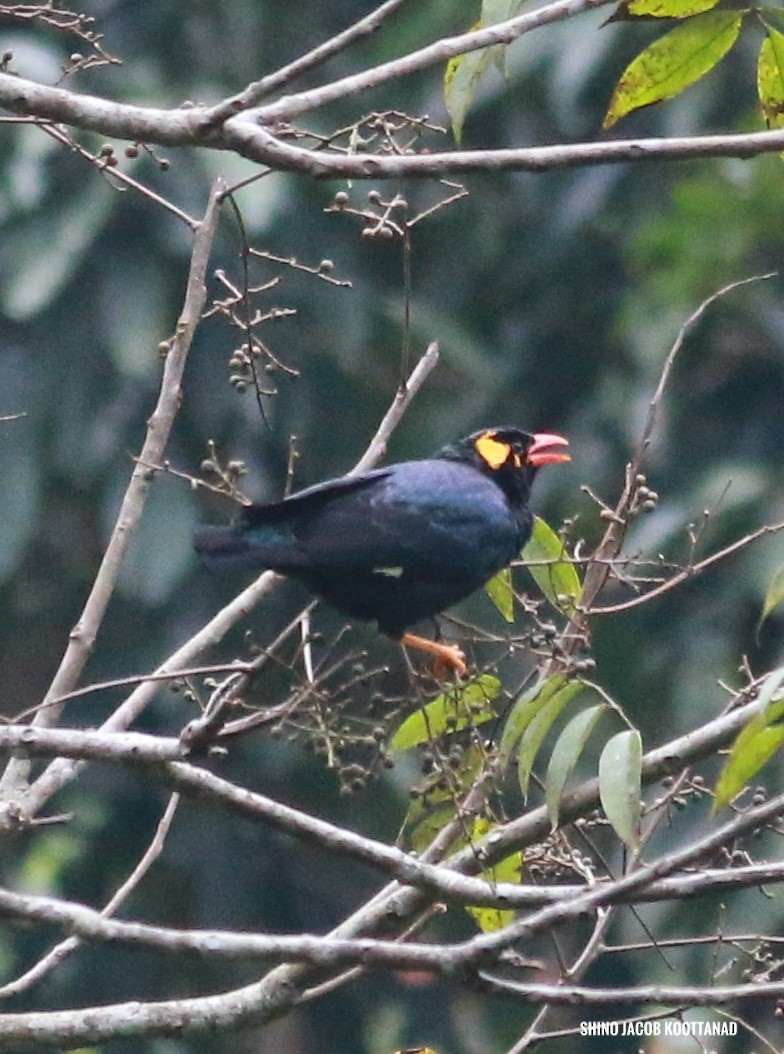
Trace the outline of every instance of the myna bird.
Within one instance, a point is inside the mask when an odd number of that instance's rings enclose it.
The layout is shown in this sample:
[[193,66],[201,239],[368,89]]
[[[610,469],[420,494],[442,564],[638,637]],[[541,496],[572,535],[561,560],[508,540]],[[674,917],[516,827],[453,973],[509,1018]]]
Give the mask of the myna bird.
[[539,466],[571,460],[562,449],[568,441],[558,434],[532,434],[507,426],[477,431],[427,459],[402,462],[354,476],[344,476],[309,487],[281,501],[245,507],[235,525],[201,527],[195,534],[195,549],[207,566],[220,570],[272,570],[300,581],[314,594],[350,618],[376,621],[381,631],[408,646],[432,653],[462,676],[468,671],[460,648],[407,633],[413,624],[435,615],[474,592],[518,555],[530,536],[533,519],[528,504],[532,484]]

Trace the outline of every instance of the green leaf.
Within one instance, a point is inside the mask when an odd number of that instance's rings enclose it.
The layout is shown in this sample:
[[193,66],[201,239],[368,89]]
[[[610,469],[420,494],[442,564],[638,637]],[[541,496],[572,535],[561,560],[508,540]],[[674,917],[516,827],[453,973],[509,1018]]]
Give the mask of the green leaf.
[[481,25],[486,26],[492,25],[514,16],[524,5],[524,0],[482,0],[480,22]]
[[[458,804],[472,785],[485,763],[485,756],[478,746],[471,746],[462,752],[457,768],[452,770],[449,783],[445,784],[440,770],[432,773],[424,790],[413,799],[403,824],[403,839],[418,853],[424,852],[443,828],[455,818]],[[451,851],[464,846],[468,840],[463,826],[450,847]]]
[[[491,47],[458,55],[448,61],[444,76],[444,94],[447,111],[450,117],[454,137],[457,143],[461,142],[465,116],[474,98],[478,85],[490,62],[494,62],[501,75],[505,77],[505,60],[507,45],[497,45]],[[522,0],[483,0],[480,19],[469,28],[469,33],[514,16],[523,5]]]
[[[461,143],[465,116],[476,92],[479,82],[491,60],[489,49],[482,49],[453,57],[448,61],[444,76],[444,95],[446,108],[451,121],[453,134],[456,142]],[[470,27],[469,32],[483,27],[480,21]]]
[[[483,932],[494,932],[508,925],[514,920],[515,914],[514,910],[485,907],[469,907],[465,908],[475,920]],[[523,864],[522,852],[517,851],[496,864],[490,869],[482,873],[482,877],[493,883],[503,882],[520,884]],[[474,820],[471,836],[471,843],[479,841],[498,825],[483,817],[478,817]]]
[[629,14],[636,16],[644,16],[658,18],[684,18],[696,15],[712,9],[717,5],[718,0],[631,0],[622,7]]
[[514,622],[514,595],[511,568],[504,568],[485,584],[485,588],[490,598],[505,620],[510,623]]
[[609,707],[605,702],[582,711],[569,721],[558,737],[551,755],[545,780],[545,795],[548,814],[553,831],[558,827],[560,802],[566,782],[582,752],[588,739],[601,716]]
[[[481,10],[480,22],[482,26],[489,26],[505,20],[517,14],[524,5],[525,0],[483,0]],[[506,55],[509,45],[498,45],[489,49],[492,60],[502,77],[506,78]]]
[[72,830],[49,830],[36,839],[23,859],[18,875],[18,880],[23,891],[44,894],[50,894],[62,888],[63,873],[69,864],[80,860],[85,847],[79,836]]
[[625,115],[637,109],[675,96],[709,72],[731,48],[738,36],[745,12],[737,11],[713,11],[690,18],[687,22],[665,34],[636,56],[626,69],[615,88],[603,124],[604,129],[610,128]]
[[741,792],[773,755],[784,740],[784,727],[779,723],[784,717],[784,699],[774,698],[784,682],[784,667],[779,667],[767,676],[758,695],[756,712],[735,739],[728,758],[718,779],[714,796],[713,811],[717,811],[727,805]]
[[[456,814],[456,809],[453,803],[442,805],[438,807],[423,808],[419,798],[412,805],[404,825],[410,832],[409,840],[412,850],[421,855],[431,844],[444,827],[453,820]],[[460,846],[453,844],[449,850],[454,851]],[[421,807],[414,813],[414,807],[418,805]]]
[[553,724],[564,708],[584,687],[580,682],[574,681],[566,684],[547,700],[528,725],[520,741],[518,751],[518,779],[523,798],[527,800],[529,782],[534,762],[544,739]]
[[730,756],[721,773],[716,787],[713,808],[714,812],[728,805],[747,785],[773,755],[784,741],[784,725],[767,726],[762,715],[757,715],[741,732],[733,745]]
[[641,776],[642,742],[638,730],[627,730],[614,735],[605,746],[599,759],[599,782],[600,800],[606,816],[618,837],[631,849],[639,847],[641,808]]
[[527,565],[527,569],[551,604],[560,611],[569,614],[573,612],[581,597],[582,589],[579,577],[573,565],[566,559],[563,542],[547,523],[539,517],[535,517],[531,537],[522,552],[522,559]]
[[766,26],[766,35],[759,53],[757,77],[758,93],[763,118],[769,128],[779,128],[784,126],[784,34],[769,26]]
[[555,674],[543,681],[538,681],[518,697],[509,714],[501,738],[499,750],[501,756],[506,762],[510,759],[513,751],[530,723],[549,698],[567,684],[564,674]]
[[784,598],[784,566],[781,566],[776,572],[771,580],[766,593],[757,627],[757,631],[773,611],[777,608]]
[[447,732],[456,732],[492,719],[495,714],[490,704],[501,692],[501,682],[492,674],[484,674],[474,680],[439,695],[424,707],[407,718],[397,730],[391,741],[391,749],[402,750],[417,746]]

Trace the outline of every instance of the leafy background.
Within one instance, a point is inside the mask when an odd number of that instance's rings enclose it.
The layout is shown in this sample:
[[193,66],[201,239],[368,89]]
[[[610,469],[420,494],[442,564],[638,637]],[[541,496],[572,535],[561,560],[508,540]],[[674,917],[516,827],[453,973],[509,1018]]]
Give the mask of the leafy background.
[[[703,297],[731,280],[782,266],[784,170],[777,156],[748,161],[616,166],[538,176],[503,174],[471,177],[470,196],[417,229],[413,245],[412,344],[441,341],[443,364],[394,436],[391,457],[419,456],[476,427],[502,422],[563,431],[572,440],[573,466],[541,476],[537,506],[551,523],[570,515],[590,541],[599,528],[581,482],[612,500],[662,362],[681,323]],[[95,572],[154,399],[160,368],[157,347],[177,318],[190,245],[185,227],[146,200],[114,190],[80,160],[35,131],[0,125],[0,413],[27,413],[0,428],[0,707],[10,715],[36,703],[50,679]],[[280,378],[266,429],[251,397],[231,390],[226,364],[235,336],[217,320],[204,324],[197,339],[169,457],[184,470],[196,471],[209,437],[250,466],[245,488],[256,497],[281,494],[290,433],[298,435],[300,486],[346,469],[361,452],[393,394],[399,376],[403,310],[402,259],[399,244],[361,238],[351,218],[323,211],[340,187],[271,176],[240,192],[239,199],[253,244],[315,264],[324,257],[355,284],[350,292],[292,273],[271,298],[299,313],[274,325],[269,342],[301,378]],[[686,525],[713,509],[705,541],[716,546],[761,523],[784,519],[781,492],[784,322],[780,278],[741,290],[712,309],[680,358],[647,467],[660,507],[638,523],[631,545],[686,556]],[[597,677],[638,723],[649,746],[714,714],[724,699],[716,678],[734,681],[742,655],[760,671],[778,660],[782,624],[776,615],[754,636],[768,579],[784,559],[781,541],[773,539],[662,602],[596,624]],[[131,101],[163,105],[220,98],[336,31],[373,6],[354,2],[305,3],[295,19],[290,4],[264,0],[105,2],[86,6],[125,65],[85,73],[77,86]],[[376,878],[298,845],[185,803],[164,855],[127,909],[181,925],[262,926],[282,932],[326,928],[376,887]],[[620,72],[662,29],[623,23],[601,28],[602,12],[542,29],[508,52],[505,81],[491,68],[465,121],[463,144],[478,147],[594,138]],[[465,1053],[510,1045],[523,1023],[507,1005],[459,999],[408,974],[392,983],[368,977],[255,1036],[139,1045],[145,1052],[256,1050],[379,1052],[417,1043]],[[159,479],[88,673],[91,680],[147,670],[209,617],[240,583],[212,580],[194,564],[190,539],[196,520],[227,511],[201,503],[176,479]],[[135,776],[96,766],[54,804],[58,812],[78,803],[74,825],[15,843],[0,861],[0,880],[29,890],[107,898],[144,850],[163,804],[160,789]],[[233,750],[226,774],[379,837],[395,837],[412,772],[404,764],[350,800],[338,796],[336,778],[299,747],[252,739]],[[678,134],[752,126],[754,48],[741,42],[709,77],[673,102],[626,117],[621,134]],[[154,998],[172,987],[165,959],[96,948],[81,951],[35,994],[41,1007],[129,997]],[[383,34],[332,61],[335,76],[472,23],[476,13],[454,1],[407,7]],[[221,155],[171,151],[167,173],[143,155],[122,164],[198,216],[212,175],[249,176],[251,167]],[[53,83],[71,47],[65,40],[0,19],[0,49],[14,51],[18,71]],[[446,125],[440,75],[435,72],[373,94],[361,103],[425,112]],[[2,929],[0,979],[8,979],[44,950],[38,936]],[[209,967],[195,960],[182,989],[228,987],[256,974],[247,963]],[[291,589],[253,616],[253,633],[265,640],[302,596]],[[144,727],[176,728],[186,709],[180,698],[163,692]],[[236,268],[238,239],[228,220],[222,230],[217,265]],[[79,704],[79,720],[97,722],[112,701],[102,695]],[[324,130],[352,120],[357,113],[339,106],[320,116]],[[427,186],[396,187],[414,204],[429,200]],[[497,618],[483,597],[469,606],[477,620]],[[642,935],[631,917],[616,936]],[[370,633],[362,639],[382,655],[387,645]],[[766,908],[774,928],[782,915],[773,899]],[[729,926],[744,903],[737,897],[724,920]],[[688,905],[656,908],[660,914],[696,911]],[[704,925],[719,908],[700,906]],[[648,977],[665,969],[648,959]],[[350,191],[360,204],[368,187]]]

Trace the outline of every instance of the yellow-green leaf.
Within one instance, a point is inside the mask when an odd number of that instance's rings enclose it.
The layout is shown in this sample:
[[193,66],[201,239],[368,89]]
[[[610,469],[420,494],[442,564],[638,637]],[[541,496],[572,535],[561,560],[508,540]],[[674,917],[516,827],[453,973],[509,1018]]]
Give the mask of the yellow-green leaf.
[[624,72],[615,88],[603,124],[608,129],[624,116],[634,110],[675,96],[709,72],[731,48],[738,36],[746,11],[710,11],[696,16],[662,36],[636,56]]
[[772,727],[766,725],[761,715],[757,715],[740,734],[734,744],[729,758],[722,771],[716,786],[713,809],[716,811],[726,806],[741,792],[772,756],[784,741],[784,726],[776,725]]
[[[444,95],[446,108],[451,121],[454,138],[457,143],[461,142],[465,116],[476,92],[477,86],[491,59],[491,55],[488,48],[455,56],[447,62],[444,77]],[[483,27],[480,21],[470,27],[469,33]]]
[[768,587],[764,600],[758,624],[758,630],[769,616],[779,605],[784,599],[784,566],[782,566],[774,575]]
[[[784,34],[766,25],[766,35],[760,50],[758,64],[758,94],[763,118],[769,128],[784,127]],[[781,592],[773,607],[784,595],[784,576],[781,571],[776,577],[780,579],[779,586]],[[767,615],[764,611],[761,622]]]
[[713,810],[717,811],[727,805],[740,793],[772,756],[784,740],[784,726],[780,723],[784,717],[784,699],[774,698],[784,682],[784,667],[779,667],[767,676],[758,695],[756,712],[735,739],[728,758],[719,777],[714,796]]
[[[419,853],[423,852],[448,823],[455,818],[458,806],[472,785],[486,761],[485,753],[477,746],[471,746],[463,751],[457,767],[451,769],[448,783],[443,782],[441,769],[429,776],[428,785],[412,801],[403,825],[403,841]],[[449,848],[454,850],[465,845],[467,840],[465,829],[462,824]]]
[[566,684],[548,699],[527,726],[519,742],[517,763],[519,784],[524,800],[527,800],[528,790],[533,765],[544,738],[564,708],[584,687],[580,682],[574,681]]
[[510,759],[513,751],[530,723],[547,701],[567,683],[564,674],[555,674],[543,681],[538,681],[518,697],[509,713],[501,738],[499,749],[501,757],[506,761]]
[[660,18],[684,18],[696,15],[712,9],[717,5],[718,0],[632,0],[622,6],[630,15]]
[[[420,809],[418,820],[409,813],[405,823],[410,831],[408,840],[412,849],[419,854],[423,853],[431,844],[444,827],[454,819],[456,812],[455,804],[445,804],[436,808]],[[453,844],[449,849],[454,850],[458,848],[458,844]],[[419,799],[412,804],[412,808],[419,803]]]
[[[492,883],[504,882],[517,884],[521,883],[521,873],[523,865],[522,853],[517,851],[496,864],[481,875]],[[469,907],[465,910],[475,919],[482,932],[491,932],[499,930],[514,920],[515,912],[511,910],[486,907]],[[496,825],[484,817],[478,817],[474,820],[471,836],[471,843],[479,841]]]
[[610,709],[605,702],[582,711],[569,721],[557,739],[549,761],[545,781],[545,796],[547,809],[553,831],[558,827],[560,802],[566,782],[582,752],[597,722],[605,711]]
[[406,719],[393,736],[390,747],[394,750],[402,750],[417,746],[447,732],[456,732],[492,719],[495,715],[490,703],[500,694],[501,682],[492,674],[483,674],[475,680],[440,694],[423,708]]
[[480,25],[488,26],[505,20],[515,15],[524,5],[524,0],[483,0],[481,7]]
[[486,584],[485,588],[490,598],[505,620],[510,623],[514,622],[514,595],[512,580],[511,568],[504,568]]
[[614,735],[605,746],[599,759],[599,782],[600,800],[606,816],[618,837],[631,849],[639,847],[641,808],[641,777],[642,743],[638,730],[627,730]]
[[[505,77],[505,60],[507,45],[502,44],[456,56],[448,61],[444,76],[444,94],[447,111],[450,117],[454,137],[457,143],[461,142],[465,116],[474,98],[478,85],[490,62],[494,62],[501,75]],[[483,0],[480,19],[470,27],[469,32],[489,26],[513,16],[523,5],[523,0]]]
[[528,571],[551,604],[559,610],[567,614],[571,614],[580,600],[582,589],[581,582],[573,564],[566,559],[563,542],[547,523],[539,517],[534,517],[532,534],[521,555]]
[[[524,5],[525,0],[483,0],[481,10],[480,22],[482,26],[489,26],[514,16]],[[489,49],[492,59],[501,76],[506,78],[506,53],[508,49],[507,45],[501,44]]]

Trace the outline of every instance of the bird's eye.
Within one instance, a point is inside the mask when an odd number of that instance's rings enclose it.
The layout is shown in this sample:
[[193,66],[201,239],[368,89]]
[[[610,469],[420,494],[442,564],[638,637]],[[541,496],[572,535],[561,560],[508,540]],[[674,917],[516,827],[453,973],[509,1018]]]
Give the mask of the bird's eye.
[[495,433],[484,433],[476,439],[474,445],[476,452],[489,468],[495,470],[501,468],[512,454],[516,467],[521,467],[519,460],[519,455],[513,453],[511,445],[496,438]]

